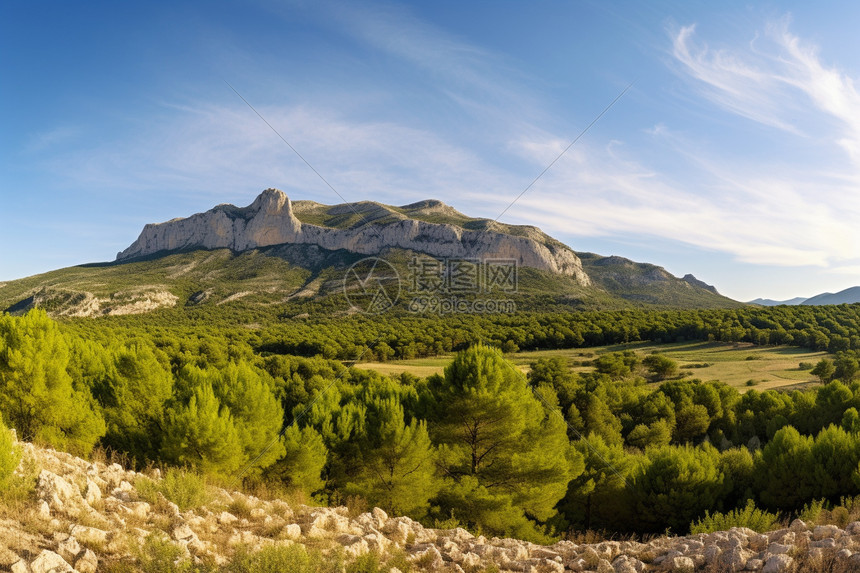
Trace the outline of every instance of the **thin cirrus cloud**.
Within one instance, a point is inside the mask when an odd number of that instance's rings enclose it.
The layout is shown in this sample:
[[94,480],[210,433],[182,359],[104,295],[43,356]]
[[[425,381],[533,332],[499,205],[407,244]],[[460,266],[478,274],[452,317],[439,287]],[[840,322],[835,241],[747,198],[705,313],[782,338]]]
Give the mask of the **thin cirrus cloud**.
[[[671,174],[651,169],[641,153],[622,145],[578,147],[555,166],[532,192],[522,198],[513,214],[522,222],[539,221],[546,229],[569,236],[636,237],[651,236],[678,241],[703,249],[728,253],[741,262],[766,265],[823,267],[830,272],[847,273],[856,268],[860,231],[852,222],[860,219],[860,205],[856,192],[859,181],[855,163],[860,140],[860,117],[851,112],[860,108],[860,99],[849,76],[822,63],[816,47],[792,34],[785,19],[767,26],[765,36],[744,47],[714,50],[696,39],[694,26],[685,26],[672,36],[671,53],[677,70],[700,98],[729,112],[785,134],[797,148],[832,147],[837,157],[824,165],[811,158],[808,162],[787,160],[780,149],[761,149],[749,158],[731,151],[712,152],[713,140],[706,142],[662,126],[646,132],[651,146],[686,167]],[[566,144],[547,135],[541,139],[523,139],[517,143],[521,155],[539,163]]]
[[[623,155],[619,151],[580,149],[568,156],[530,192],[520,199],[510,213],[517,222],[539,222],[545,230],[569,236],[575,248],[576,237],[617,237],[642,240],[644,235],[679,241],[704,249],[730,253],[742,262],[790,266],[821,265],[832,255],[834,243],[841,259],[853,254],[844,241],[853,233],[847,224],[832,224],[830,211],[824,207],[808,203],[785,187],[782,181],[749,180],[743,183],[755,188],[761,200],[750,199],[751,194],[737,182],[720,180],[713,174],[699,173],[709,178],[707,193],[688,191],[681,185]],[[789,199],[784,205],[763,198],[781,195]],[[824,226],[831,230],[826,236],[816,232]],[[797,209],[805,213],[803,220],[798,222]],[[533,150],[543,147],[533,143],[527,147]],[[535,152],[537,156],[545,157],[545,152]],[[557,141],[557,149],[564,148]]]
[[[849,76],[822,63],[814,46],[791,34],[786,20],[766,26],[765,36],[746,46],[715,51],[697,39],[694,26],[683,27],[672,35],[669,47],[677,71],[701,100],[797,140],[828,144],[848,152],[835,171],[788,163],[776,154],[747,158],[709,151],[708,145],[668,126],[642,132],[647,145],[686,167],[672,173],[654,168],[632,141],[601,146],[586,138],[578,143],[505,216],[505,220],[535,224],[575,244],[576,237],[632,238],[648,235],[728,254],[745,263],[793,266],[813,265],[847,273],[860,249],[860,233],[849,224],[860,215],[860,199],[853,199],[858,177],[851,157],[860,146],[860,121],[849,112],[860,101]],[[337,103],[293,105],[257,104],[259,112],[349,201],[373,199],[398,205],[429,197],[441,198],[466,213],[494,217],[570,142],[542,127],[545,109],[534,92],[520,85],[498,57],[426,25],[402,11],[356,11],[346,13],[339,25],[361,43],[432,76],[436,91],[474,116],[474,132],[492,133],[478,149],[475,140],[461,141],[458,130],[401,119],[367,119],[359,110],[335,112]],[[334,203],[341,201],[240,100],[228,105],[198,101],[182,106],[166,106],[164,115],[151,121],[134,141],[111,143],[64,156],[62,170],[82,181],[118,189],[169,188],[240,204],[239,189],[249,200],[264,187],[279,186],[295,197]],[[522,160],[533,172],[491,159],[500,154]]]
[[714,50],[695,41],[696,25],[682,27],[673,38],[672,54],[686,74],[698,81],[700,94],[726,109],[760,123],[800,135],[814,136],[801,125],[833,128],[829,135],[848,152],[852,159],[860,161],[860,116],[856,111],[860,105],[860,97],[851,78],[836,68],[829,67],[822,62],[816,46],[791,33],[788,17],[766,25],[764,37],[752,42],[744,51]]
[[136,193],[143,189],[182,188],[187,195],[199,194],[217,200],[240,202],[236,193],[246,192],[249,198],[269,186],[276,186],[298,198],[310,198],[326,203],[374,199],[398,204],[435,196],[440,188],[459,195],[496,177],[477,156],[430,131],[385,121],[369,121],[341,116],[327,109],[310,106],[258,106],[259,113],[319,171],[340,195],[332,192],[272,130],[242,103],[227,106],[201,102],[189,104],[164,106],[171,112],[152,124],[134,140],[108,144],[67,154],[56,160],[53,167],[84,185],[95,184]]

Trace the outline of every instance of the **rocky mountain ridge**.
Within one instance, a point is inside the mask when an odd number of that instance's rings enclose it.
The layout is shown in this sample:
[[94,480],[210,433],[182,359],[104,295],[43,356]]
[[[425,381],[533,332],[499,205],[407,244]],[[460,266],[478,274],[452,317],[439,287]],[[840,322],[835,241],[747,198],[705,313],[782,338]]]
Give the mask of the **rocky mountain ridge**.
[[[162,252],[196,248],[214,249],[227,248],[237,252],[280,244],[312,244],[331,251],[342,249],[359,254],[376,255],[390,247],[425,253],[434,257],[468,259],[515,259],[519,265],[573,277],[583,286],[588,286],[590,281],[579,259],[573,251],[538,231],[522,236],[493,231],[491,222],[486,224],[487,229],[473,230],[448,223],[436,223],[411,217],[377,204],[368,217],[362,214],[368,204],[335,206],[342,214],[356,218],[355,224],[346,228],[331,227],[302,222],[295,214],[290,199],[279,189],[266,189],[248,207],[240,208],[230,205],[220,205],[206,212],[157,224],[147,224],[137,240],[116,256],[121,261]],[[445,210],[446,206],[438,202],[426,201],[398,208],[406,212],[420,210],[426,215]]]
[[792,305],[804,305],[808,306],[848,304],[855,304],[860,302],[860,286],[854,286],[835,293],[826,292],[810,297],[797,297],[786,300],[778,300],[759,298],[753,300],[748,303],[763,306]]
[[362,514],[343,507],[313,507],[213,488],[207,503],[182,509],[156,489],[162,478],[158,469],[138,474],[115,463],[89,462],[64,453],[20,443],[24,458],[17,472],[20,478],[35,480],[35,496],[30,505],[4,509],[0,524],[0,569],[20,573],[91,573],[102,570],[136,571],[147,556],[147,546],[171,557],[174,571],[186,570],[182,564],[206,564],[214,570],[225,570],[238,553],[290,546],[320,552],[325,560],[338,555],[347,562],[374,552],[388,573],[400,573],[404,570],[459,573],[494,570],[502,572],[561,573],[570,572],[637,573],[652,571],[714,572],[747,570],[768,573],[860,570],[860,523],[812,526],[796,519],[790,527],[760,534],[745,528],[682,537],[660,536],[647,541],[605,541],[593,544],[562,541],[545,546],[518,540],[476,536],[462,529],[430,529],[409,518],[389,516],[378,507]]
[[[18,314],[40,307],[56,317],[91,317],[158,312],[172,308],[209,309],[224,305],[261,309],[290,305],[289,315],[301,315],[309,310],[299,307],[343,299],[348,269],[366,256],[380,257],[393,266],[405,291],[414,288],[417,259],[436,259],[427,263],[445,270],[445,259],[500,259],[517,261],[515,292],[507,292],[519,310],[578,310],[657,306],[663,308],[720,308],[741,306],[690,274],[680,279],[657,265],[574,250],[532,226],[503,224],[492,220],[469,217],[434,199],[396,207],[368,201],[329,206],[307,200],[291,201],[284,193],[270,188],[246,208],[223,204],[206,212],[145,226],[138,239],[112,262],[78,265],[0,284],[0,311]],[[340,300],[339,311],[350,313],[348,301]]]

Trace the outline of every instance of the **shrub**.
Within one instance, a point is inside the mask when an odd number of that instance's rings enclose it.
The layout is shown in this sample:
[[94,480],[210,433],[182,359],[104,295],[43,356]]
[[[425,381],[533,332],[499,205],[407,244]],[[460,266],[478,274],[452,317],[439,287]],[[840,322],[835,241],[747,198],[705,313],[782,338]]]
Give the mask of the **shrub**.
[[16,445],[11,432],[0,418],[0,490],[4,490],[9,484],[13,474],[20,462],[21,457],[19,448]]
[[162,532],[150,534],[138,551],[138,561],[142,571],[146,573],[187,573],[193,571],[193,564],[186,558],[182,547],[168,539]]
[[717,512],[712,515],[707,511],[702,519],[690,523],[690,534],[707,533],[726,530],[736,527],[745,527],[761,533],[772,530],[778,520],[778,515],[763,510],[757,509],[753,500],[749,500],[743,509],[736,509],[726,513]]
[[313,551],[309,552],[303,545],[294,544],[286,546],[267,546],[255,552],[250,552],[245,549],[239,549],[226,570],[230,573],[281,573],[287,571],[295,573],[315,573],[323,571],[323,556],[318,552]]
[[152,504],[156,504],[158,500],[157,493],[161,493],[167,500],[177,505],[181,511],[196,508],[208,503],[211,499],[206,481],[202,476],[191,471],[179,468],[170,468],[165,473],[163,479],[157,481],[146,478],[139,478],[135,484],[137,491],[142,498]]
[[346,573],[380,573],[384,570],[377,553],[369,552],[359,556],[351,563],[346,568]]
[[802,510],[797,517],[807,523],[817,523],[822,512],[829,509],[829,505],[823,498],[818,500],[814,500],[804,505]]

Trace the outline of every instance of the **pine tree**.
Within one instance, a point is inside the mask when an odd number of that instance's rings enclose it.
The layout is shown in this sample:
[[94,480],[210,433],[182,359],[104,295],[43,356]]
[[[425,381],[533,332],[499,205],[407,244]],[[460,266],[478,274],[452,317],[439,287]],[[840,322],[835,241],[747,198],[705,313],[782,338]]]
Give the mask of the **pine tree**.
[[369,403],[360,460],[357,473],[348,480],[345,490],[365,497],[368,502],[396,514],[420,517],[426,513],[429,500],[439,487],[435,478],[434,453],[425,423],[414,418],[406,424],[403,408],[396,397],[374,397]]
[[70,355],[68,345],[57,325],[44,311],[34,310],[22,317],[0,316],[0,412],[23,440],[40,442],[86,456],[105,431],[105,423],[88,388],[84,387],[76,388],[67,370]]
[[813,461],[812,452],[813,438],[801,435],[794,427],[786,426],[776,432],[772,440],[768,442],[756,457],[755,486],[760,496],[761,501],[766,507],[776,510],[796,510],[813,498],[818,488],[813,472]]
[[545,521],[553,515],[556,502],[563,497],[576,464],[571,461],[579,456],[567,441],[566,427],[558,412],[546,410],[529,389],[522,375],[495,350],[479,345],[459,353],[441,376],[430,378],[428,385],[432,401],[429,427],[434,443],[439,444],[439,467],[447,482],[436,498],[440,514],[446,518],[452,514],[465,523],[480,527],[493,534],[513,534],[535,538],[539,536],[532,520]]
[[244,470],[252,476],[273,463],[284,454],[283,443],[277,439],[282,427],[284,415],[282,407],[272,391],[273,381],[268,376],[264,377],[244,361],[228,364],[226,368],[220,371],[215,389],[221,403],[229,409],[243,452],[243,464],[251,464]]
[[559,502],[559,509],[571,526],[577,529],[598,529],[625,530],[630,528],[635,518],[635,503],[628,480],[632,480],[632,474],[640,460],[638,456],[627,454],[621,444],[607,444],[600,435],[593,434],[573,444],[584,460],[584,470],[570,481],[567,492],[563,500]]
[[277,462],[265,470],[266,475],[280,479],[286,486],[296,488],[308,494],[312,494],[322,489],[326,483],[321,476],[328,457],[328,451],[322,437],[313,427],[307,426],[301,428],[292,424],[285,432],[281,444],[284,453]]
[[154,459],[159,452],[165,427],[165,413],[166,405],[173,395],[173,376],[156,358],[152,348],[143,343],[122,347],[115,351],[113,372],[107,375],[107,380],[98,395],[104,409],[108,428],[105,443],[117,450],[126,452],[140,461]]
[[226,475],[239,469],[244,460],[241,442],[229,411],[226,407],[221,405],[210,384],[204,382],[194,390],[187,405],[180,404],[169,411],[166,423],[166,429],[162,447],[162,454],[168,460],[180,465],[188,465],[204,472]]
[[656,532],[668,526],[675,532],[683,533],[694,519],[704,515],[705,510],[719,510],[726,491],[725,478],[719,467],[719,453],[711,446],[694,447],[688,446],[669,446],[646,451],[646,461],[634,477],[633,484],[636,494],[640,530]]

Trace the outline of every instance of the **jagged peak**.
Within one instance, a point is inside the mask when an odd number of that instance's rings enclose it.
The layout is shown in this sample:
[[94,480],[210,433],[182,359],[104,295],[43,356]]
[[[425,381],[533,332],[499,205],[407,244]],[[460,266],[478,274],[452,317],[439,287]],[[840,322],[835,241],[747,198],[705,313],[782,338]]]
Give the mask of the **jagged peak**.
[[371,201],[325,206],[313,202],[301,203],[296,213],[287,195],[279,190],[270,188],[262,192],[251,205],[241,208],[230,205],[220,205],[207,212],[171,222],[146,227],[137,240],[117,256],[118,260],[183,249],[204,248],[229,248],[236,252],[267,246],[286,244],[313,244],[329,250],[345,249],[352,252],[375,255],[388,248],[400,248],[442,257],[499,258],[516,259],[520,265],[576,277],[582,285],[590,284],[574,252],[566,247],[560,248],[553,239],[533,228],[512,227],[488,220],[472,219],[439,201],[427,200],[403,207],[394,207]]

